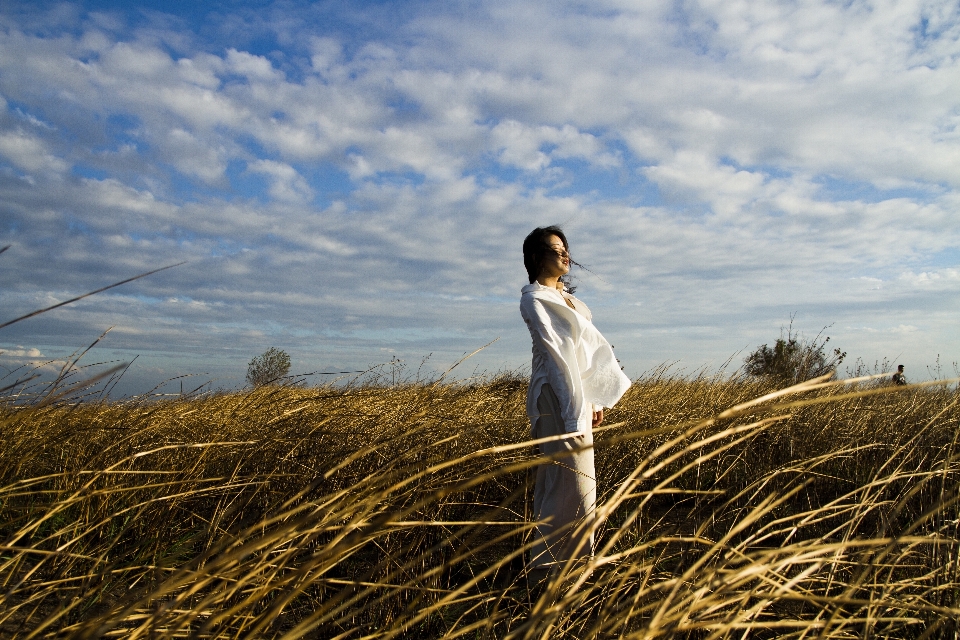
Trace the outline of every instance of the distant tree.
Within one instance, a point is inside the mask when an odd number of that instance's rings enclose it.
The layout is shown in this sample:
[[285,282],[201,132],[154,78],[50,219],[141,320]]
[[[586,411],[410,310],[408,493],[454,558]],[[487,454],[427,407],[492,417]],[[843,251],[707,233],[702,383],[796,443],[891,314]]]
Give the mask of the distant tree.
[[272,347],[261,355],[253,358],[249,363],[246,378],[247,382],[254,387],[258,387],[274,383],[287,375],[290,369],[291,363],[290,357],[285,351]]
[[845,358],[847,354],[836,347],[829,355],[825,350],[830,337],[821,338],[822,332],[809,341],[792,332],[792,319],[785,338],[781,330],[781,337],[777,339],[773,347],[763,344],[745,358],[745,373],[750,376],[770,378],[782,383],[796,383],[834,371]]

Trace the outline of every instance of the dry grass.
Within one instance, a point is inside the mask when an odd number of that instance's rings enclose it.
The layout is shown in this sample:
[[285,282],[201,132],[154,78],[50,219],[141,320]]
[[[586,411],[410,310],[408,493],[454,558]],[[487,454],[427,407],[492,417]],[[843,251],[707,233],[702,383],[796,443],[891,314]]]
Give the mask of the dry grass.
[[415,384],[308,389],[278,388],[159,402],[6,404],[1,408],[0,517],[0,631],[4,637],[429,638],[751,638],[954,637],[958,629],[959,395],[947,386],[876,391],[868,386],[810,384],[752,403],[772,390],[756,383],[672,378],[659,371],[639,381],[612,412],[596,444],[601,498],[597,553],[589,567],[571,566],[547,584],[528,590],[522,557],[530,539],[531,469],[536,462],[524,410],[525,381],[507,375],[474,384]]

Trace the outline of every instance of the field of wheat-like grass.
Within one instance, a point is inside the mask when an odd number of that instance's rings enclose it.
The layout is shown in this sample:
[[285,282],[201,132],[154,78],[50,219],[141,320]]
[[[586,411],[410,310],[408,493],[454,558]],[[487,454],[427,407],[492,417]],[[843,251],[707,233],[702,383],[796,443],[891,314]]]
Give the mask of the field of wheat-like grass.
[[960,413],[958,392],[949,386],[878,388],[866,383],[808,383],[780,393],[759,382],[673,377],[660,370],[637,381],[596,435],[599,496],[595,557],[586,565],[569,566],[544,584],[527,585],[523,555],[531,543],[532,468],[538,463],[524,411],[525,380],[509,375],[472,382],[306,388],[279,387],[165,400],[14,402],[0,403],[0,636],[12,638],[456,638],[875,638],[954,637],[960,628]]

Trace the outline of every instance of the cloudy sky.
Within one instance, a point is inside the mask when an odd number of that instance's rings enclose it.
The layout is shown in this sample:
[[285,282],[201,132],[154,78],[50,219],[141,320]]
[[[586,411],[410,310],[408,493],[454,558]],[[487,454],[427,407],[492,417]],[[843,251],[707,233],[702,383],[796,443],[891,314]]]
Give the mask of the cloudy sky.
[[273,345],[289,351],[298,372],[362,369],[394,358],[442,370],[463,354],[499,338],[462,368],[492,372],[529,363],[529,338],[518,314],[522,238],[534,226],[560,222],[568,232],[574,258],[590,269],[577,272],[578,293],[634,378],[664,362],[686,371],[740,364],[747,350],[775,339],[789,322],[810,338],[829,325],[830,342],[871,365],[884,358],[905,364],[912,380],[925,379],[939,356],[945,376],[960,357],[960,10],[956,0],[668,0],[360,2],[7,2],[0,3],[0,247],[0,322],[157,267],[187,261],[180,266],[0,330],[0,366],[62,357],[113,327],[89,361],[137,359],[128,376],[126,392],[144,390],[168,377],[191,373],[224,387],[240,385],[249,359]]

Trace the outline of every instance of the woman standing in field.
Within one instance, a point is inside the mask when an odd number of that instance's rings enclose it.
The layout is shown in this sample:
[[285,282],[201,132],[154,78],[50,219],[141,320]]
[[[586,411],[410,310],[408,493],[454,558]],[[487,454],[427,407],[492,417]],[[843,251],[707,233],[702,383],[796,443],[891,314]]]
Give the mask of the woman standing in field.
[[527,398],[527,408],[533,438],[562,437],[539,445],[540,454],[554,458],[538,466],[534,497],[534,519],[538,522],[529,565],[531,581],[540,581],[552,570],[559,570],[566,562],[588,557],[593,553],[593,518],[596,500],[596,485],[592,430],[602,422],[604,407],[610,408],[620,399],[630,385],[629,379],[623,374],[609,344],[593,325],[591,312],[581,301],[566,291],[561,278],[569,272],[571,263],[567,240],[560,227],[551,226],[533,230],[523,241],[523,257],[530,284],[523,286],[520,309],[533,341],[532,373]]

